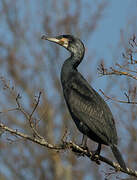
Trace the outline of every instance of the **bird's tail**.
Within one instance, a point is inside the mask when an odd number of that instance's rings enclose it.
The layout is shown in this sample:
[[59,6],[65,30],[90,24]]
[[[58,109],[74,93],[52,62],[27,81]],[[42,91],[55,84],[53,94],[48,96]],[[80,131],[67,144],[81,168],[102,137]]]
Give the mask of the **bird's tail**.
[[111,145],[111,149],[117,161],[122,168],[126,170],[126,166],[121,154],[116,145],[112,144],[114,145]]

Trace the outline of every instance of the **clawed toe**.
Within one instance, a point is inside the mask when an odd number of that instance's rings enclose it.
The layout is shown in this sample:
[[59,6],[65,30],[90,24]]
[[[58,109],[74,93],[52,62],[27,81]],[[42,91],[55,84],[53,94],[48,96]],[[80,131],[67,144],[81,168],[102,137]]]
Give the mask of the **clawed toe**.
[[91,160],[95,161],[98,165],[100,165],[99,156],[99,155],[96,151],[92,151]]
[[84,150],[90,151],[89,150],[87,146],[86,146],[80,145],[80,147]]
[[91,159],[93,160],[98,164],[100,164],[99,157],[101,149],[101,144],[99,144],[97,150],[96,151],[92,151],[92,154]]

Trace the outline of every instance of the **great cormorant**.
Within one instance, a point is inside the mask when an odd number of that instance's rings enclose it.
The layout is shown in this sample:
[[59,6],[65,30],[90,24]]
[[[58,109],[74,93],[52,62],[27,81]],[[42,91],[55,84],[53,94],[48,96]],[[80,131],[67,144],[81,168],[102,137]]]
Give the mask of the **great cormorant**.
[[101,148],[101,144],[109,145],[115,157],[122,168],[126,169],[126,166],[121,154],[117,147],[117,134],[114,119],[112,114],[108,106],[101,96],[95,91],[78,71],[77,68],[81,62],[83,58],[85,50],[84,45],[80,40],[71,35],[62,35],[55,37],[46,37],[44,34],[41,38],[56,43],[67,49],[71,54],[71,55],[64,63],[61,70],[61,80],[63,91],[64,97],[70,113],[77,127],[84,135],[98,143],[98,147],[97,152],[99,155]]

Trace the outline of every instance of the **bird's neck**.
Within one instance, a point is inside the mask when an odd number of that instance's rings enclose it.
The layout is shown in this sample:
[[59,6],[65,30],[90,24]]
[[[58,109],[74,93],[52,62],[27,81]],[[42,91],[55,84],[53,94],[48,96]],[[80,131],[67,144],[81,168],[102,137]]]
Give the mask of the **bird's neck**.
[[72,54],[71,55],[67,60],[66,59],[62,67],[61,72],[61,79],[62,85],[68,82],[73,73],[77,71],[77,68],[81,61],[82,61],[83,57],[83,55],[81,56],[76,55],[76,56]]

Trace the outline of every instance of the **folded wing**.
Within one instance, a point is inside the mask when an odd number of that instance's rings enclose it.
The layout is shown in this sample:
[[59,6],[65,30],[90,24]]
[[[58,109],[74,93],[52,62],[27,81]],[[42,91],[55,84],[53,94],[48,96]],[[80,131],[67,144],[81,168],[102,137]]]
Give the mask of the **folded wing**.
[[[82,76],[80,73],[75,73],[70,79],[66,88],[66,94],[64,91],[65,96],[67,96],[66,100],[68,101],[67,103],[71,114],[74,120],[79,122],[82,123],[88,127],[97,137],[101,138],[104,143],[109,144],[117,144],[117,135],[116,131],[115,124],[112,114],[108,106],[104,100],[102,98],[87,82]],[[80,77],[75,77],[78,76]]]

